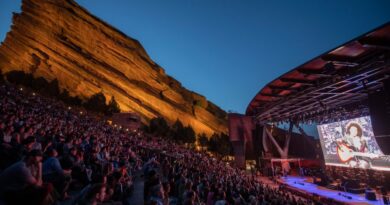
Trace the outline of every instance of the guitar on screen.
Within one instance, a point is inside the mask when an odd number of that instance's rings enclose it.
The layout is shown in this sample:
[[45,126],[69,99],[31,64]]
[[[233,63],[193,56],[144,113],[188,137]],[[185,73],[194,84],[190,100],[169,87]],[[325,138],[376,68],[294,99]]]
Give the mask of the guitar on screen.
[[356,152],[349,146],[344,143],[338,143],[337,150],[337,154],[339,158],[342,162],[347,162],[353,158],[357,156],[371,158],[371,159],[376,158],[383,157],[377,154],[371,153]]

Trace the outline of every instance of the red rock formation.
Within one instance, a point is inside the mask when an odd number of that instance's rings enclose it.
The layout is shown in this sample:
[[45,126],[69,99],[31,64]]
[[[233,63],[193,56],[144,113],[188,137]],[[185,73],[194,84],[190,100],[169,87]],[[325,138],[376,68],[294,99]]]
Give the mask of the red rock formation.
[[103,92],[109,100],[114,95],[123,111],[131,111],[139,113],[146,121],[157,116],[162,116],[172,123],[178,118],[185,124],[191,124],[198,133],[203,132],[210,134],[214,132],[227,132],[227,122],[226,113],[197,93],[187,90],[176,80],[165,73],[164,69],[151,60],[139,42],[129,37],[91,14],[72,0],[22,0],[22,12],[14,15],[11,30],[7,35],[5,40],[0,47],[0,70],[4,73],[14,70],[21,70],[31,73],[36,77],[43,77],[49,80],[58,79],[61,88],[69,90],[71,94],[86,98],[98,92]]

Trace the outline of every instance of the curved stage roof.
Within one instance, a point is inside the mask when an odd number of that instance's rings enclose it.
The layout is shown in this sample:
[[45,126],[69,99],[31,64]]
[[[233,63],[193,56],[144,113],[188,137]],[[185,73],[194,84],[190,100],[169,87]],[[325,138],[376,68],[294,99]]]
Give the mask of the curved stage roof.
[[312,118],[317,114],[334,109],[345,108],[354,103],[361,104],[362,101],[367,100],[368,93],[383,88],[383,80],[390,77],[390,21],[384,25],[346,43],[307,62],[288,72],[269,83],[254,97],[248,106],[245,115],[254,116],[258,122],[272,122],[285,121],[295,119],[306,120]]

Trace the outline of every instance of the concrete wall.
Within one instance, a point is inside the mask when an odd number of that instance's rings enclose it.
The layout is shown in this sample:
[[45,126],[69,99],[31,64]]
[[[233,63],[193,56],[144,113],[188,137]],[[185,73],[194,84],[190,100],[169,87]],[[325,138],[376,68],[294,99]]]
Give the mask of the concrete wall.
[[230,113],[228,116],[229,128],[229,133],[230,141],[232,142],[235,156],[235,162],[240,168],[245,168],[245,155],[249,152],[253,152],[253,144],[252,131],[254,128],[252,117],[234,113]]

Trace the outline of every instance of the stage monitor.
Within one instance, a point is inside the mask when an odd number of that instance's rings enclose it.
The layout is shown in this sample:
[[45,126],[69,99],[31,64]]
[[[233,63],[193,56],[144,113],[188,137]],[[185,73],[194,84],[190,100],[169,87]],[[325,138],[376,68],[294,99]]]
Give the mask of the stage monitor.
[[370,117],[368,116],[319,125],[317,127],[319,133],[325,164],[328,165],[348,167],[370,169],[390,171],[390,156],[384,155],[377,143],[373,131]]

